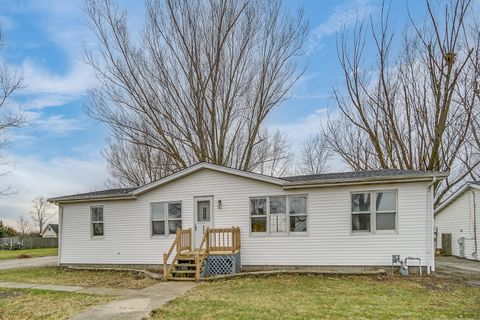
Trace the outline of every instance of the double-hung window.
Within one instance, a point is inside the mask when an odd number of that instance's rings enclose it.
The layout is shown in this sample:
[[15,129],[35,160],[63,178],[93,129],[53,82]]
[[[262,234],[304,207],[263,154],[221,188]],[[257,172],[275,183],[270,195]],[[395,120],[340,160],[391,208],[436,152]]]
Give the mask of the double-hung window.
[[104,234],[104,225],[103,210],[103,206],[93,206],[90,208],[91,214],[91,235],[95,237],[96,236],[103,236]]
[[376,199],[376,206],[375,210],[376,220],[376,230],[396,230],[396,214],[397,210],[396,205],[396,191],[382,191],[375,193]]
[[251,226],[251,231],[257,233],[267,233],[267,198],[251,198],[250,201]]
[[252,234],[269,234],[267,235],[284,234],[307,232],[307,196],[275,196],[250,198],[250,221]]
[[162,235],[175,234],[177,229],[182,227],[182,207],[180,202],[163,202],[159,203],[151,203],[151,234],[154,236],[158,235]]
[[385,230],[396,230],[397,200],[397,193],[394,189],[387,191],[357,192],[351,194],[351,206],[352,232],[365,232]]
[[306,196],[295,196],[293,197],[289,197],[289,206],[290,232],[307,232],[307,200]]
[[286,196],[275,196],[269,198],[270,205],[269,216],[269,232],[273,234],[274,233],[287,233],[287,222],[286,215],[287,217],[286,204]]
[[370,197],[370,193],[354,193],[351,197],[352,226],[352,231],[371,231],[371,214]]

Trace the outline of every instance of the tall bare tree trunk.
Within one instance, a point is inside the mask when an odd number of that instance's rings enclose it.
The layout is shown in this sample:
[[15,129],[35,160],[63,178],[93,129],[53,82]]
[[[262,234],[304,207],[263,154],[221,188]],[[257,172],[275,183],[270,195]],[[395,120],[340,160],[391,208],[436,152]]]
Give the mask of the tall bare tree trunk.
[[[478,28],[474,28],[477,17],[473,12],[471,0],[454,0],[442,7],[434,8],[429,0],[425,2],[428,11],[427,20],[418,23],[411,18],[411,27],[405,30],[400,50],[394,51],[391,46],[396,36],[390,32],[389,9],[383,6],[379,23],[371,17],[369,26],[359,22],[352,35],[343,33],[338,44],[339,58],[345,81],[345,87],[334,91],[337,104],[340,110],[340,116],[331,120],[325,131],[331,148],[354,170],[381,168],[397,168],[415,170],[447,171],[451,173],[448,179],[437,185],[437,205],[465,179],[477,178],[480,161],[478,146],[470,143],[477,137],[473,124],[478,118],[478,97],[475,93],[478,76],[474,55],[478,50],[478,42],[472,47],[471,39],[478,39]],[[366,47],[376,49],[374,70],[366,69],[367,61],[364,51]]]
[[[294,18],[285,12],[281,1],[240,0],[236,1],[222,0],[191,1],[185,0],[150,0],[146,2],[146,25],[139,40],[132,40],[127,21],[127,14],[119,9],[116,2],[108,0],[86,0],[86,9],[91,28],[98,38],[97,50],[86,53],[85,59],[96,71],[101,87],[91,91],[88,111],[91,116],[107,124],[115,137],[150,153],[159,155],[175,169],[184,168],[199,161],[204,161],[254,171],[260,169],[266,161],[272,163],[274,159],[263,158],[264,121],[273,108],[286,99],[289,90],[303,71],[296,66],[296,57],[301,55],[308,28],[301,11]],[[109,155],[116,151],[110,148]]]

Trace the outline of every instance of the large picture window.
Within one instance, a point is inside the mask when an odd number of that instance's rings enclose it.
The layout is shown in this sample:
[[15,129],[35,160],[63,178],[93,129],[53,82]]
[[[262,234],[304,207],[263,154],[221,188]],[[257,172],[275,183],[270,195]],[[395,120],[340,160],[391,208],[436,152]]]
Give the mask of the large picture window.
[[307,231],[307,196],[270,196],[268,197],[258,197],[250,199],[250,212],[251,232],[255,234],[267,234],[271,235],[280,234],[301,233]]
[[[369,232],[373,230],[396,230],[397,198],[397,193],[394,189],[387,191],[361,192],[351,194],[351,206],[352,232]],[[374,203],[370,200],[374,199]]]
[[104,225],[103,210],[103,206],[93,206],[90,208],[91,212],[91,232],[92,236],[103,236],[104,234]]
[[178,228],[182,228],[182,207],[180,202],[163,202],[159,203],[151,203],[151,233],[153,236],[162,235],[175,234],[177,229]]

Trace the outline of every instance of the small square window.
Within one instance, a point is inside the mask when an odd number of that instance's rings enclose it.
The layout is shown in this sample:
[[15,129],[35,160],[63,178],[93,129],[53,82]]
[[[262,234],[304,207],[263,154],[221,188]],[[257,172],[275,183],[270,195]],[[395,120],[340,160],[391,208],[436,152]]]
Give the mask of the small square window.
[[291,216],[290,219],[290,232],[306,232],[307,230],[307,216]]
[[165,221],[152,221],[152,234],[155,235],[165,235]]
[[370,225],[370,213],[366,213],[368,214],[352,214],[352,231],[369,231],[371,230]]
[[250,211],[252,216],[257,215],[265,215],[267,214],[266,209],[266,202],[267,204],[266,198],[254,198],[250,200]]
[[275,197],[270,197],[270,214],[282,213],[286,213],[286,197],[284,196],[273,196]]
[[354,193],[356,194],[352,194],[351,201],[351,211],[354,212],[369,212],[370,210],[370,193]]
[[377,213],[376,216],[376,229],[379,230],[395,230],[396,221],[396,216],[395,212],[390,212],[392,213]]
[[267,218],[265,217],[252,217],[251,220],[251,232],[255,233],[256,232],[263,233],[267,232]]

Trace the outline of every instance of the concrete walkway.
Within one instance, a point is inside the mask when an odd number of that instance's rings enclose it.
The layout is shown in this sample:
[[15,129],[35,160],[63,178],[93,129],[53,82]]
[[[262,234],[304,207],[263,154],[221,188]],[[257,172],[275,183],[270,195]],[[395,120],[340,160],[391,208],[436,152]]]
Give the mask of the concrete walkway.
[[95,306],[89,310],[72,318],[76,320],[116,319],[123,320],[129,320],[142,319],[148,316],[151,311],[160,307],[164,304],[185,293],[197,284],[193,282],[161,282],[152,286],[139,290],[111,288],[90,287],[55,285],[46,285],[26,283],[10,282],[0,282],[0,287],[7,288],[30,289],[72,292],[77,293],[118,296],[118,299],[102,305]]
[[33,289],[55,291],[60,291],[76,293],[80,293],[100,295],[125,296],[137,293],[140,290],[125,289],[113,288],[91,287],[60,285],[38,284],[27,283],[11,282],[0,282],[0,288]]
[[177,297],[184,294],[197,284],[193,282],[162,282],[144,289],[139,290],[132,294],[127,295],[119,299],[103,305],[96,306],[86,312],[71,318],[75,320],[93,320],[102,319],[129,320],[142,319],[148,316],[151,311],[158,308]]
[[12,269],[21,268],[33,267],[52,266],[57,265],[58,261],[58,256],[48,256],[46,257],[28,258],[20,259],[0,260],[0,270]]
[[452,278],[462,281],[470,285],[480,287],[480,261],[476,261],[458,258],[456,257],[436,257],[436,275],[438,276]]

